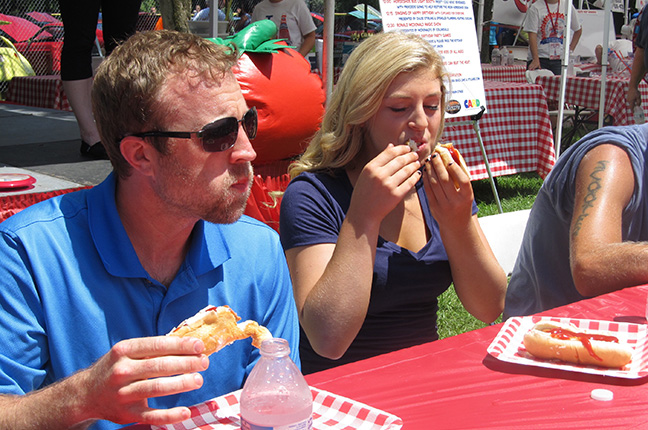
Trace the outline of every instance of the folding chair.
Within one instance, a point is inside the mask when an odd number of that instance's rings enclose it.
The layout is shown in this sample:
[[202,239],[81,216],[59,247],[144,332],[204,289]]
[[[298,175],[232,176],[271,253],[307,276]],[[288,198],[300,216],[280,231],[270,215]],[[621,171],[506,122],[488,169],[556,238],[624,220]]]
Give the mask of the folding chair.
[[[575,138],[579,137],[579,132],[590,132],[586,125],[591,125],[593,120],[598,117],[598,111],[593,109],[576,106],[566,105],[563,111],[563,128],[568,130],[562,137],[560,153],[571,145]],[[537,77],[542,76],[554,76],[552,71],[544,69],[537,69],[535,70],[527,70],[526,73],[527,82],[532,83],[536,82]],[[559,109],[550,109],[549,114],[552,124],[552,128],[555,129],[558,119]]]

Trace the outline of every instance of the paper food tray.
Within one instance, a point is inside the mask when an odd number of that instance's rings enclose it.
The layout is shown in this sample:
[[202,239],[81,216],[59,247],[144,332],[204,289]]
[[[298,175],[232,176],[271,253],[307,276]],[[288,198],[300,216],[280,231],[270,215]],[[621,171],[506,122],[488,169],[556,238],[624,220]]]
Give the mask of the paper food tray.
[[[310,388],[314,398],[313,409],[313,430],[347,430],[351,429],[366,430],[399,430],[403,424],[401,419],[396,416],[344,397],[311,387]],[[191,418],[182,422],[160,427],[152,425],[152,430],[190,430],[197,429],[240,430],[240,415],[239,400],[241,389],[194,406],[190,408],[192,413]]]
[[[514,317],[507,320],[486,351],[501,361],[526,365],[623,378],[636,379],[648,375],[648,361],[646,343],[646,336],[648,328],[646,325],[609,321],[550,317],[527,316],[529,317]],[[570,323],[581,329],[606,332],[618,338],[620,343],[628,343],[634,350],[631,361],[628,365],[621,369],[615,369],[566,363],[556,360],[549,360],[537,359],[527,352],[523,344],[523,338],[525,333],[540,321],[551,321],[566,324]]]

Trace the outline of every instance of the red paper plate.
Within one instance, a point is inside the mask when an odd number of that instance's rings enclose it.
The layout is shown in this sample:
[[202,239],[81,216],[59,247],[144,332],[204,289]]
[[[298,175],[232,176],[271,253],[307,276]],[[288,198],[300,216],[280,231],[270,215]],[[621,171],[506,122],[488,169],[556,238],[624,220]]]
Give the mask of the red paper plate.
[[0,190],[7,190],[25,188],[30,186],[36,182],[35,178],[27,174],[17,173],[4,173],[0,175]]

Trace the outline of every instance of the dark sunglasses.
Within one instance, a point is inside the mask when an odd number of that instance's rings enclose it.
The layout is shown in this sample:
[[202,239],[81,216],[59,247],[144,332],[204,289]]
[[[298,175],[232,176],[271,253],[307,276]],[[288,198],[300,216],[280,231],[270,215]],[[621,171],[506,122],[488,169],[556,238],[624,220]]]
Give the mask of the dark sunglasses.
[[161,137],[184,138],[188,139],[195,136],[201,139],[203,148],[206,152],[219,152],[228,150],[234,145],[238,137],[239,123],[241,124],[245,132],[250,140],[254,139],[257,133],[258,119],[256,107],[252,107],[245,114],[240,121],[233,117],[222,118],[204,126],[200,131],[186,132],[158,131],[154,131],[132,134],[132,136],[141,137]]

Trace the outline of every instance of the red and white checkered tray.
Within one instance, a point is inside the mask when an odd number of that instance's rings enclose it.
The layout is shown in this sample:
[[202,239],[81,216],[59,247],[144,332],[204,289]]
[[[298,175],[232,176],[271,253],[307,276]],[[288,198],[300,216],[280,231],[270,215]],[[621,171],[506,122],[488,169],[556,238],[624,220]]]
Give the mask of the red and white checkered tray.
[[[344,397],[311,387],[311,391],[313,395],[313,429],[318,430],[399,430],[403,424],[402,419],[396,416]],[[210,429],[225,430],[240,430],[240,417],[239,398],[241,389],[194,406],[190,408],[192,413],[191,418],[179,423],[160,427],[152,426],[152,430],[191,430],[195,429],[206,430]]]
[[[513,363],[585,373],[632,379],[636,379],[648,375],[648,350],[646,341],[648,326],[640,324],[606,321],[549,317],[527,316],[529,317],[515,317],[508,319],[490,345],[487,350],[491,355],[500,360]],[[523,344],[523,338],[525,333],[540,321],[552,321],[566,324],[570,323],[581,329],[593,332],[603,332],[617,337],[620,343],[628,343],[634,350],[631,362],[622,369],[609,369],[601,367],[572,364],[555,360],[545,360],[536,358],[527,352]]]

